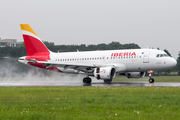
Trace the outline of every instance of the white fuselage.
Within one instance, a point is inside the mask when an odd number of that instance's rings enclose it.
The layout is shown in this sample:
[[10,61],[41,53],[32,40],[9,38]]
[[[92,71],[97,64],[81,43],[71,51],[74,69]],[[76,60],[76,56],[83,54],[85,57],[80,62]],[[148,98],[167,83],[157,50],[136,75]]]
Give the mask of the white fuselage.
[[[136,72],[147,71],[151,70],[156,71],[170,68],[176,65],[176,61],[174,58],[167,56],[167,55],[164,51],[152,49],[132,49],[128,50],[115,50],[97,51],[77,52],[73,52],[55,53],[51,53],[50,56],[51,60],[50,61],[54,63],[72,64],[76,64],[78,67],[78,64],[82,65],[84,64],[85,66],[89,64],[89,65],[102,66],[114,65],[116,68],[116,72]],[[64,65],[61,69],[61,67],[57,67],[63,71],[64,67]],[[162,56],[161,57],[157,57],[158,54]],[[118,69],[118,67],[122,67]]]

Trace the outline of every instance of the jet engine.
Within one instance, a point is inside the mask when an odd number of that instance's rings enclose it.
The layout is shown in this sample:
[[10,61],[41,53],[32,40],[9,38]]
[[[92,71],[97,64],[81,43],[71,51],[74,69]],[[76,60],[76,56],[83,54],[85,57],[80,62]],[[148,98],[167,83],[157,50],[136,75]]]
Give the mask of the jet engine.
[[101,79],[105,80],[108,79],[113,79],[115,77],[116,73],[115,68],[113,67],[101,67],[99,68],[100,67],[94,69],[94,75],[98,80]]
[[128,72],[124,74],[126,75],[125,76],[128,78],[141,78],[145,76],[145,72]]

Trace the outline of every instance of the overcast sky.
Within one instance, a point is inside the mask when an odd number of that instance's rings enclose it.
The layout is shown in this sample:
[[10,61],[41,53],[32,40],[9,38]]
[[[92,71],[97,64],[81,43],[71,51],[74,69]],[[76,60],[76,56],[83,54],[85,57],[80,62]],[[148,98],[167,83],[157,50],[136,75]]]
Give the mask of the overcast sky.
[[22,41],[22,37],[20,28],[19,23],[28,23],[33,28],[36,33],[41,39],[46,41],[53,42],[56,44],[86,44],[90,44],[109,43],[113,41],[121,42],[121,44],[130,43],[134,43],[138,44],[141,48],[152,47],[154,48],[167,49],[176,59],[180,50],[180,0],[0,0],[0,35],[1,39],[9,38],[13,39],[17,39],[18,41]]

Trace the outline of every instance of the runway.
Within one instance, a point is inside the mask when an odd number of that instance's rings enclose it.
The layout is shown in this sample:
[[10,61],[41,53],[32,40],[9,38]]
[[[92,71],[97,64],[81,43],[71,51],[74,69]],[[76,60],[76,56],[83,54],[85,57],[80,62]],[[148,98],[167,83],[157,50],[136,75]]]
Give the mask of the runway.
[[28,86],[26,87],[31,86],[84,86],[101,87],[180,87],[180,82],[156,82],[152,83],[146,82],[113,82],[113,80],[111,84],[106,84],[102,81],[94,81],[90,84],[85,84],[78,80],[78,81],[71,80],[67,81],[50,80],[21,80],[15,81],[7,80],[3,81],[5,80],[1,81],[0,82],[0,86]]
[[180,83],[176,82],[177,83],[173,82],[174,83],[170,82],[172,83],[168,82],[157,82],[153,83],[143,82],[113,82],[110,84],[97,83],[93,83],[88,86],[93,86],[108,87],[131,87],[129,86],[136,87],[154,87],[152,86],[157,87],[180,87]]

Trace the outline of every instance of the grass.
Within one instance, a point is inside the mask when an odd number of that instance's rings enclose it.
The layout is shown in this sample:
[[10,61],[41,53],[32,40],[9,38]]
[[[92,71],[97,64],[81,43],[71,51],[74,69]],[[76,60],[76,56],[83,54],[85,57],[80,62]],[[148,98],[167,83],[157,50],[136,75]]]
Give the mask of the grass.
[[0,119],[13,120],[11,119],[26,120],[40,120],[38,119],[49,120],[51,119],[56,120],[62,119],[73,120],[90,120],[94,119],[101,120],[108,119],[112,120],[117,119],[125,120],[140,119],[144,120],[146,119],[150,120],[159,119],[159,120],[180,119],[180,102],[179,104],[180,97],[179,93],[180,87],[0,87]]

